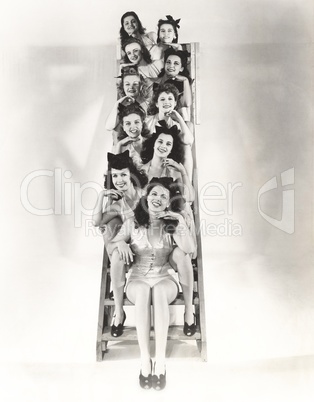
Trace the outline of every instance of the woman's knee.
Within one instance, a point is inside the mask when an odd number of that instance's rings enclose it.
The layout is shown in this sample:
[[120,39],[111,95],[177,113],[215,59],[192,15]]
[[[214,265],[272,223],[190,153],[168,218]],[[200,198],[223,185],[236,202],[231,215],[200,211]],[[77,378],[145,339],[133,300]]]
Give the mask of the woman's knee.
[[127,297],[130,301],[130,302],[134,304],[141,303],[149,305],[151,304],[151,289],[149,285],[143,282],[137,281],[131,281],[127,286],[126,293]]
[[155,285],[152,290],[153,299],[153,303],[156,302],[167,302],[167,304],[170,304],[176,297],[178,292],[178,288],[176,283],[172,280],[168,279],[164,279]]

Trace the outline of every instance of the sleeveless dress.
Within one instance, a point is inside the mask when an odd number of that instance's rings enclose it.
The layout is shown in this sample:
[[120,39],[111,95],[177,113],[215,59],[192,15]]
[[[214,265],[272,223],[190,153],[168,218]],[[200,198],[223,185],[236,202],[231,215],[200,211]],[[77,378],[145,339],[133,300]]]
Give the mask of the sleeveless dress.
[[170,274],[168,270],[173,270],[169,262],[169,257],[175,246],[171,235],[163,231],[162,232],[159,240],[155,247],[152,247],[147,236],[147,229],[144,227],[140,227],[136,228],[133,221],[132,225],[130,245],[134,255],[134,260],[132,264],[131,270],[126,287],[126,290],[129,283],[136,280],[144,281],[152,287],[165,278],[169,279],[178,285],[174,277]]

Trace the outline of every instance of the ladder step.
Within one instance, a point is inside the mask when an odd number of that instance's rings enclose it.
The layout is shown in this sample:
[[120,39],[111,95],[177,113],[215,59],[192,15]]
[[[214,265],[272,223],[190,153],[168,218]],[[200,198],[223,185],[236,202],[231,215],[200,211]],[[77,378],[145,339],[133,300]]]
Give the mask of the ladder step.
[[[102,342],[111,341],[137,341],[137,337],[136,328],[127,326],[124,329],[123,334],[118,338],[111,336],[110,327],[105,327],[102,336]],[[167,340],[200,340],[201,336],[198,326],[196,333],[192,336],[189,337],[183,334],[183,326],[173,325],[169,327]],[[154,331],[155,330],[151,329],[150,334],[150,339],[153,340],[154,338]]]
[[[184,302],[182,293],[179,293],[179,294],[175,300],[170,304],[173,305],[184,305]],[[114,300],[107,297],[106,297],[104,301],[104,305],[107,306],[113,306],[115,305]],[[193,303],[195,305],[199,305],[199,298],[197,294],[195,296],[194,294]],[[124,298],[123,305],[128,306],[132,306],[133,304],[126,298]]]

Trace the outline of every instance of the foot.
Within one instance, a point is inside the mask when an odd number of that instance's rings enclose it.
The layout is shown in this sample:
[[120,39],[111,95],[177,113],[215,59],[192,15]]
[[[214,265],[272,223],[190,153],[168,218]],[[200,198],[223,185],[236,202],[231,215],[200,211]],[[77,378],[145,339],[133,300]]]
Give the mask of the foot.
[[113,317],[112,325],[118,326],[119,324],[123,322],[125,313],[123,309],[121,310],[115,310]]
[[152,374],[152,362],[150,358],[146,358],[148,359],[142,359],[141,362],[141,373],[145,376],[149,376],[147,375]]
[[192,324],[188,324],[186,320],[184,323],[183,331],[185,335],[190,337],[194,335],[196,331],[196,317],[194,313],[193,316],[193,322]]
[[139,379],[140,386],[144,389],[150,389],[152,386],[152,373],[151,375],[152,367],[152,362],[150,358],[148,359],[142,360],[142,367],[140,372]]
[[154,373],[152,376],[152,387],[156,390],[161,390],[165,388],[166,384],[166,371],[164,362],[155,362],[154,369]]
[[195,316],[193,310],[187,309],[186,308],[184,315],[184,321],[186,324],[190,326],[190,325],[194,324]]
[[113,323],[111,327],[111,335],[114,337],[118,337],[122,335],[123,334],[124,324],[126,317],[126,315],[124,311],[123,314],[122,322],[121,322],[117,325],[114,324],[115,318],[116,318],[114,315],[113,319]]

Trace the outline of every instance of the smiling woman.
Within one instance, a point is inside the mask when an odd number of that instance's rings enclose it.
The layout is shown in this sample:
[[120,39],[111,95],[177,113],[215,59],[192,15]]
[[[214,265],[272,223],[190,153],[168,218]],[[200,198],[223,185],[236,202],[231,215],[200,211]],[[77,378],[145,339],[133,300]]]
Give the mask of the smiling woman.
[[[178,291],[178,284],[169,272],[171,255],[179,248],[185,255],[193,252],[193,240],[186,225],[185,221],[180,212],[184,204],[182,197],[172,178],[158,178],[154,177],[149,183],[145,194],[141,199],[136,208],[134,218],[126,221],[120,231],[108,246],[108,251],[122,259],[125,263],[132,262],[132,270],[126,286],[126,294],[131,303],[135,304],[137,336],[141,355],[141,368],[139,379],[141,387],[145,389],[154,388],[159,391],[166,386],[166,350],[168,329],[170,320],[169,305],[176,298]],[[154,317],[155,345],[155,362],[153,368],[150,349],[151,313],[151,303]]]
[[[100,228],[103,234],[105,246],[107,246],[109,242],[116,234],[124,221],[134,215],[133,210],[143,193],[142,189],[147,183],[147,176],[141,173],[135,166],[132,160],[129,156],[129,151],[123,153],[118,155],[108,153],[108,170],[105,182],[105,190],[100,192],[98,199],[94,208],[93,219],[94,225]],[[112,287],[115,300],[115,311],[114,318],[111,329],[111,335],[117,337],[122,334],[125,315],[123,308],[123,290],[125,279],[125,264],[119,259],[113,257],[111,260],[111,275]],[[104,202],[104,197],[108,198],[105,205]]]
[[150,53],[141,40],[131,37],[122,44],[122,49],[125,54],[121,67],[128,65],[136,65],[139,71],[144,77],[149,78],[157,78],[161,71],[164,65],[163,60],[152,60]]

